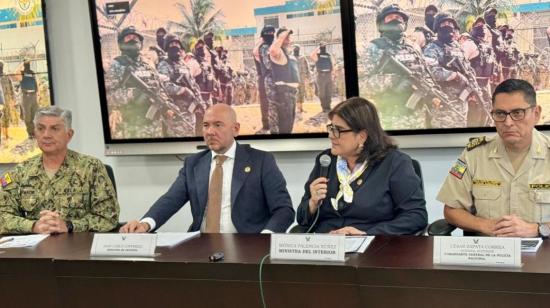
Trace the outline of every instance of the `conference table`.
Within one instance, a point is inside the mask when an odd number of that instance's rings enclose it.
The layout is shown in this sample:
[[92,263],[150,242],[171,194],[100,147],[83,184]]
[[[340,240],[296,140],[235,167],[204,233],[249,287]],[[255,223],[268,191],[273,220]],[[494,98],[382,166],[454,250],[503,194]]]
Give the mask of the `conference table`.
[[[262,307],[259,284],[259,265],[262,258],[269,252],[270,236],[266,234],[256,235],[234,234],[205,234],[170,248],[157,248],[155,258],[101,258],[89,256],[94,233],[77,233],[50,236],[33,248],[0,249],[0,307]],[[345,263],[265,260],[262,271],[262,284],[267,307],[460,307],[550,307],[550,242],[545,240],[537,253],[522,254],[522,268],[467,267],[434,265],[432,261],[433,238],[421,236],[377,236],[363,254],[347,254]],[[207,258],[212,254],[220,251],[226,255],[223,261],[213,263]]]

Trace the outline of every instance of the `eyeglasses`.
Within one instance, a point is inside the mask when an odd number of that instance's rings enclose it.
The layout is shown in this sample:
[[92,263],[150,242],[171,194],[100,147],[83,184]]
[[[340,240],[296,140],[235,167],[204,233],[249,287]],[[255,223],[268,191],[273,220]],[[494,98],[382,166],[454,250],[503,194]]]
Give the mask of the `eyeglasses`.
[[343,129],[339,127],[332,124],[328,124],[326,127],[329,134],[329,135],[331,134],[336,138],[340,138],[340,135],[343,133],[350,132],[354,130],[352,129]]
[[504,122],[509,114],[510,118],[515,121],[519,121],[524,119],[526,111],[530,109],[536,107],[534,106],[529,106],[531,107],[524,108],[520,108],[512,110],[508,112],[501,110],[496,110],[491,112],[492,119],[496,122]]

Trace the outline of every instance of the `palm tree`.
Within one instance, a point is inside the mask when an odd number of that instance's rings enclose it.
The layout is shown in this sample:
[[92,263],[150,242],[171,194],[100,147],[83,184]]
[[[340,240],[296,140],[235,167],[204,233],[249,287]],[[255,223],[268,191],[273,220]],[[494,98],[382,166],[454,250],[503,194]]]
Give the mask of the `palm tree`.
[[208,32],[212,32],[219,35],[223,30],[224,25],[222,20],[223,16],[221,9],[215,11],[215,5],[213,0],[189,0],[189,4],[188,7],[178,2],[176,5],[183,16],[182,22],[171,22],[170,24],[177,29],[177,33],[181,34],[184,45],[189,45],[194,41],[202,37]]
[[513,0],[439,0],[439,5],[442,10],[450,12],[453,17],[454,17],[463,31],[469,29],[477,17],[483,16],[486,9],[493,6],[498,12],[497,18],[502,18],[507,21],[512,12]]

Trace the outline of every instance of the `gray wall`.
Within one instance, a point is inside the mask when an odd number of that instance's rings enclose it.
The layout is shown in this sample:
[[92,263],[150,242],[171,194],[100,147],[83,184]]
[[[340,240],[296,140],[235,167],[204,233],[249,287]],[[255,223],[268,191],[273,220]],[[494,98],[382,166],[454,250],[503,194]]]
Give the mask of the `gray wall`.
[[[121,220],[139,218],[158,197],[165,192],[175,178],[182,163],[174,156],[105,157],[93,48],[87,0],[46,0],[54,89],[56,105],[73,110],[73,124],[76,134],[70,146],[77,151],[93,155],[112,165],[115,171],[119,199],[121,206]],[[404,151],[421,162],[423,170],[430,222],[443,216],[441,205],[435,199],[438,190],[452,163],[462,150],[457,148],[442,148],[438,149],[408,149]],[[309,174],[316,152],[299,152],[297,153],[276,153],[275,157],[288,183],[288,190],[296,207],[303,193],[303,185]],[[185,207],[163,227],[163,231],[184,231],[191,223],[189,208]],[[5,171],[9,166],[0,166],[0,171]]]

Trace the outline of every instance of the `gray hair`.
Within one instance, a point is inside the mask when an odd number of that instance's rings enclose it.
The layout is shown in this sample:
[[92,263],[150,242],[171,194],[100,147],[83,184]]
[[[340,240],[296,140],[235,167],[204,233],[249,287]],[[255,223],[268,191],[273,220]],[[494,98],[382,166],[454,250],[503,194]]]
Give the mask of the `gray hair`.
[[71,129],[72,127],[72,113],[70,110],[66,110],[56,106],[47,106],[49,107],[44,107],[39,109],[36,113],[34,117],[33,122],[35,126],[39,124],[38,123],[39,119],[45,116],[56,117],[60,117],[63,121],[67,130]]

